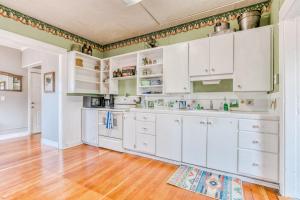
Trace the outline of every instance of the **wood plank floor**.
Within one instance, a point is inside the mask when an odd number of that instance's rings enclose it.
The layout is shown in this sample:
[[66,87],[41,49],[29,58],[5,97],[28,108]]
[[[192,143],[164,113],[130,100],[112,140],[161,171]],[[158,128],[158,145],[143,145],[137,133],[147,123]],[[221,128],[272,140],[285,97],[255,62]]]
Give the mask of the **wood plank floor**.
[[[195,199],[208,200],[210,198],[168,185],[166,182],[177,167],[174,165],[128,154],[122,153],[91,147],[86,145],[82,145],[62,151],[49,147],[40,145],[40,135],[35,135],[30,137],[4,141],[0,141],[0,199],[45,200],[75,199],[98,200],[132,199],[141,200],[147,199],[168,200],[191,200]],[[274,190],[253,184],[245,183],[243,184],[245,200],[278,200],[277,194]]]

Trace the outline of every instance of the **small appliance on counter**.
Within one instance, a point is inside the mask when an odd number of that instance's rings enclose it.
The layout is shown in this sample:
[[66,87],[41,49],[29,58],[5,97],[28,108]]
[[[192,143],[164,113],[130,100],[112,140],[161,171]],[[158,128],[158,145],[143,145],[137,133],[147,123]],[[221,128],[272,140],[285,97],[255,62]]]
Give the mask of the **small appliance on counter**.
[[84,96],[83,99],[83,107],[88,108],[104,108],[105,106],[105,100],[103,96],[101,97],[100,97]]
[[108,108],[114,108],[114,95],[106,95],[104,96],[105,106],[103,107]]

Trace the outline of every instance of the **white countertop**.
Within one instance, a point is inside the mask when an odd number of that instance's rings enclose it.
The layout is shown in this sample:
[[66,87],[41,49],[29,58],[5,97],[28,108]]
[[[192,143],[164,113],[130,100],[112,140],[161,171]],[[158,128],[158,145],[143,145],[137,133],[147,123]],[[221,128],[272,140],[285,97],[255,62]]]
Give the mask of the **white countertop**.
[[203,110],[199,111],[195,110],[179,110],[159,109],[149,109],[137,108],[133,108],[129,111],[135,112],[139,112],[161,114],[168,114],[189,115],[201,116],[212,117],[226,117],[244,119],[242,118],[249,119],[253,119],[272,120],[279,120],[279,116],[277,114],[266,112],[254,112],[234,111],[215,111]]
[[257,112],[235,111],[217,111],[203,110],[199,111],[195,110],[181,110],[159,109],[151,109],[137,108],[125,109],[105,108],[81,108],[84,109],[96,109],[100,111],[104,111],[125,112],[141,112],[145,113],[162,114],[170,114],[195,116],[216,117],[226,117],[242,119],[248,119],[269,120],[275,120],[273,121],[279,120],[279,116],[278,115],[274,113],[264,112]]

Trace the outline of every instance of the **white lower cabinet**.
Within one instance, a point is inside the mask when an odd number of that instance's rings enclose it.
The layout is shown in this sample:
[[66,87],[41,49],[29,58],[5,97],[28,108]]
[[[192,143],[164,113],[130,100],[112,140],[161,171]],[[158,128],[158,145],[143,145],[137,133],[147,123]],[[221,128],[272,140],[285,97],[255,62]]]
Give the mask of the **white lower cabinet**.
[[233,173],[237,173],[237,159],[238,137],[238,120],[229,118],[208,118],[208,129],[207,152],[207,167],[209,168]]
[[243,149],[239,149],[239,165],[238,169],[239,173],[246,175],[254,176],[254,177],[276,182],[278,181],[278,155],[276,154],[262,152],[250,150]]
[[88,109],[82,109],[82,142],[93,146],[98,146],[98,110]]
[[179,115],[165,114],[158,114],[156,120],[156,155],[160,157],[176,161],[181,161],[181,136],[181,116]]
[[129,112],[130,113],[125,113],[123,119],[123,146],[125,149],[134,150],[135,150],[135,142],[136,138],[135,123],[136,125],[135,117],[135,113]]
[[137,151],[146,153],[151,154],[155,154],[155,136],[151,135],[144,134],[140,133],[137,133],[136,136],[136,149]]
[[183,116],[182,148],[182,162],[201,166],[206,167],[206,163],[207,135],[207,118],[203,117],[202,117]]

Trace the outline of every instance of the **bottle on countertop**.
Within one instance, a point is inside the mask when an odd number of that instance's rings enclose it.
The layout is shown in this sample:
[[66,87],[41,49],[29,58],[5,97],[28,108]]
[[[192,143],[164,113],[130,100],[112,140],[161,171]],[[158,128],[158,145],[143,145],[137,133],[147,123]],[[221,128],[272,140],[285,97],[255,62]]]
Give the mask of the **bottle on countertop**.
[[224,99],[224,111],[229,111],[229,106],[227,102],[226,97]]

